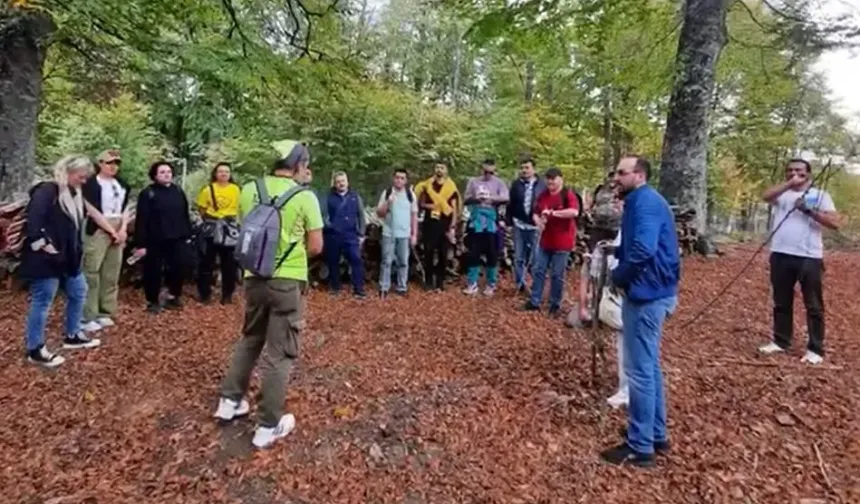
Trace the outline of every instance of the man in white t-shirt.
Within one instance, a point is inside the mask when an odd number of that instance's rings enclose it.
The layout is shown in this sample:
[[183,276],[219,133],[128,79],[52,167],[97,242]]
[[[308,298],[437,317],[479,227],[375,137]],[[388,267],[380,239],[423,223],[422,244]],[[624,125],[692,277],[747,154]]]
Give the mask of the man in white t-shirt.
[[792,159],[785,167],[785,181],[770,188],[764,192],[763,199],[773,207],[773,225],[776,229],[771,240],[770,273],[774,301],[773,316],[773,342],[761,347],[759,351],[766,354],[781,352],[790,347],[793,330],[793,304],[795,286],[799,281],[807,314],[808,338],[807,352],[801,361],[812,364],[822,363],[824,354],[824,309],[822,291],[823,259],[822,228],[838,229],[839,218],[830,195],[825,191],[811,186],[811,166],[806,160]]

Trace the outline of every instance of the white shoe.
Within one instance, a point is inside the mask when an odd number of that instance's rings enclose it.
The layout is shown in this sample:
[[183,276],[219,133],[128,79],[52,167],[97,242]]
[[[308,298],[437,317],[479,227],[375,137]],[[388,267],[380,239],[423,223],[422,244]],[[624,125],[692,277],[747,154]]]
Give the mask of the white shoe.
[[28,361],[35,364],[48,368],[54,368],[64,363],[65,361],[64,357],[52,353],[43,345],[37,350],[39,351],[31,352],[28,356]]
[[805,354],[801,361],[803,363],[807,363],[813,365],[821,364],[824,360],[823,356],[820,355],[808,350]]
[[785,350],[772,341],[766,345],[759,347],[758,352],[765,354],[772,354],[782,352],[786,351]]
[[98,347],[101,343],[100,339],[90,338],[83,332],[79,332],[78,334],[66,336],[63,341],[63,349],[89,349]]
[[479,288],[477,284],[470,284],[463,290],[463,294],[471,296],[478,294],[479,290]]
[[111,318],[107,317],[101,317],[96,320],[96,322],[103,328],[105,328],[112,327],[116,325],[114,321]]
[[251,444],[260,449],[267,448],[279,439],[285,437],[295,428],[296,422],[294,415],[290,414],[285,414],[281,419],[276,427],[257,427]]
[[225,421],[230,421],[238,417],[244,416],[248,414],[250,410],[250,404],[244,399],[238,402],[227,398],[220,398],[218,407],[214,415],[217,419]]
[[618,409],[629,405],[629,391],[625,389],[626,390],[620,390],[615,394],[607,399],[607,403],[614,409]]
[[81,329],[86,332],[90,333],[99,331],[102,329],[102,325],[97,321],[93,320],[82,325]]

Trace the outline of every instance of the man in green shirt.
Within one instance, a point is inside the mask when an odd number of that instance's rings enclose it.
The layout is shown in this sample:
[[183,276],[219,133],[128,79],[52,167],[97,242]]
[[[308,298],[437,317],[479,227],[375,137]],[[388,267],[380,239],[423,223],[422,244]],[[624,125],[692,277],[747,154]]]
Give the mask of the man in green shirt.
[[[295,417],[291,414],[283,414],[288,371],[299,354],[299,335],[303,325],[303,300],[302,287],[308,277],[308,257],[317,255],[322,251],[323,243],[322,231],[323,223],[318,201],[311,191],[302,191],[291,198],[281,210],[281,228],[278,258],[295,243],[287,257],[275,271],[271,278],[258,277],[248,273],[245,279],[246,310],[241,339],[237,342],[230,367],[221,387],[221,396],[215,418],[226,422],[249,413],[250,407],[244,396],[247,392],[251,373],[261,353],[262,397],[258,426],[252,442],[257,448],[264,448],[290,433],[295,426]],[[304,145],[295,143],[286,155],[281,155],[274,165],[272,175],[263,178],[268,195],[275,198],[296,185],[296,180],[304,180],[309,164],[309,152]],[[259,201],[256,185],[253,181],[243,187],[240,198],[240,218],[249,214]]]

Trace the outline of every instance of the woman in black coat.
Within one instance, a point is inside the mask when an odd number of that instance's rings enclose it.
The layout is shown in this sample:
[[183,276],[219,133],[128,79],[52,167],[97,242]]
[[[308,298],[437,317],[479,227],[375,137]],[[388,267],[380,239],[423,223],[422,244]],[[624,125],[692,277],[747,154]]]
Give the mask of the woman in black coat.
[[[182,270],[183,247],[191,235],[192,229],[187,198],[182,189],[173,183],[174,170],[171,164],[165,161],[159,161],[152,164],[149,170],[149,176],[153,183],[141,191],[137,204],[135,224],[136,257],[143,257],[143,280],[148,312],[159,313],[163,308],[174,309],[180,308],[183,277]],[[163,304],[159,301],[163,273],[166,275],[169,296]]]
[[88,338],[82,330],[83,310],[88,288],[82,269],[82,228],[87,216],[100,226],[109,226],[102,214],[83,201],[81,187],[93,169],[91,162],[84,156],[70,156],[60,160],[55,166],[53,180],[36,185],[30,192],[19,277],[29,283],[30,303],[26,325],[26,341],[28,361],[47,367],[58,367],[66,359],[46,349],[44,334],[50,309],[58,290],[62,289],[66,296],[63,348],[68,349],[94,348],[100,345],[100,340]]

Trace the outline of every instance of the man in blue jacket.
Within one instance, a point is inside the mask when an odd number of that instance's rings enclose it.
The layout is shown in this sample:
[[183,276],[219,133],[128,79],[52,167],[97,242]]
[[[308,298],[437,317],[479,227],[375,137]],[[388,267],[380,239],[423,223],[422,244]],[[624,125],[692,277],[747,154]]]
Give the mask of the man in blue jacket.
[[340,257],[345,255],[350,268],[350,276],[355,297],[366,298],[364,283],[364,271],[361,253],[366,227],[364,207],[361,197],[349,187],[347,175],[343,172],[334,172],[332,180],[332,188],[323,205],[324,231],[324,252],[329,272],[329,286],[332,292],[336,294],[340,292]]
[[537,197],[546,189],[546,185],[535,173],[534,161],[530,153],[520,153],[520,177],[513,181],[509,193],[509,201],[505,215],[507,227],[513,230],[514,256],[514,272],[515,282],[518,292],[522,293],[526,292],[526,272],[530,267],[537,247],[538,235],[538,230],[532,219],[532,214]]
[[647,183],[650,176],[650,163],[642,157],[628,156],[620,160],[613,179],[622,194],[625,208],[621,224],[621,244],[615,253],[619,263],[612,274],[612,283],[625,293],[622,310],[624,352],[627,360],[625,366],[630,388],[629,419],[625,442],[600,454],[603,459],[614,464],[653,465],[655,451],[662,452],[668,449],[664,387],[659,355],[663,324],[666,318],[675,309],[680,271],[679,250],[673,213],[665,199]]

